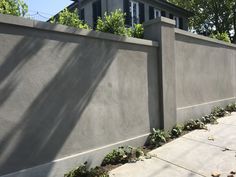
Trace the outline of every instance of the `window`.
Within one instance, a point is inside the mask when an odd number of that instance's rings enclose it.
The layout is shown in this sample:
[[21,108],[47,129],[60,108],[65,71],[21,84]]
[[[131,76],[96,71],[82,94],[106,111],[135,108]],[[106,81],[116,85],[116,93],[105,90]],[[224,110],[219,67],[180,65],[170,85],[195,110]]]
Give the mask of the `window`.
[[161,11],[157,9],[155,9],[154,12],[154,18],[161,17]]
[[178,28],[180,27],[179,23],[180,25],[179,21],[179,17],[174,16],[174,21],[175,19],[176,23],[175,27]]
[[139,3],[134,1],[130,1],[130,5],[131,19],[132,21],[131,22],[133,28],[134,24],[138,24],[139,22]]
[[181,17],[179,17],[179,27],[180,29],[184,29],[183,18]]
[[85,21],[85,12],[83,7],[81,10],[80,8],[80,13],[79,14],[80,20]]
[[161,16],[161,11],[158,9],[153,8],[155,7],[149,6],[149,19],[151,20]]
[[166,17],[166,12],[165,11],[161,11],[161,16]]
[[101,17],[101,0],[99,0],[95,1],[92,5],[93,13],[93,27],[96,28],[98,17]]
[[173,19],[174,17],[174,15],[170,13],[169,16],[170,19]]

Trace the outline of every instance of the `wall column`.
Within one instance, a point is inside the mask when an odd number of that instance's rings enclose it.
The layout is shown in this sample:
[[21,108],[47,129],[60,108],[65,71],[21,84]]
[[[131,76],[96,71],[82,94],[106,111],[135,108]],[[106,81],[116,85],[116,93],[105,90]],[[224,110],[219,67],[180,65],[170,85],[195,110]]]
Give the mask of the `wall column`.
[[158,55],[158,76],[160,87],[160,108],[161,112],[160,114],[162,119],[161,122],[161,128],[164,128],[165,130],[169,130],[175,125],[177,121],[176,110],[176,87],[175,64],[175,30],[174,32],[175,26],[175,21],[164,17],[161,17],[144,23],[144,38],[147,39],[157,41],[159,42]]

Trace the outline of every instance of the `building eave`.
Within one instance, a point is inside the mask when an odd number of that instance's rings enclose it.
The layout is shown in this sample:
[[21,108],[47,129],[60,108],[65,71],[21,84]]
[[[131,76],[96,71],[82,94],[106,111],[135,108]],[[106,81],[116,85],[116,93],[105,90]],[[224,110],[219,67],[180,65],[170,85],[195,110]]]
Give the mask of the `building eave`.
[[164,0],[149,0],[151,1],[162,5],[167,7],[168,8],[172,9],[173,11],[177,11],[187,16],[188,17],[194,16],[194,13],[183,8],[173,4]]

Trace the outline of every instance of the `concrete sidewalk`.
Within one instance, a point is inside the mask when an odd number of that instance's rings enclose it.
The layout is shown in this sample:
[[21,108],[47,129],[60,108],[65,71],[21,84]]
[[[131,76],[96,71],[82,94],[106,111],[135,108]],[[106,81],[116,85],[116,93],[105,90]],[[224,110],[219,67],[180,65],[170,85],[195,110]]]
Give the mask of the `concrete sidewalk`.
[[218,120],[219,124],[215,125],[208,125],[208,130],[196,130],[163,146],[152,151],[150,153],[156,156],[151,159],[149,159],[135,163],[126,164],[118,168],[111,171],[110,174],[111,177],[203,177],[210,177],[212,173],[216,172],[221,174],[220,177],[227,177],[231,171],[236,171],[236,113],[231,113],[233,115],[222,118]]

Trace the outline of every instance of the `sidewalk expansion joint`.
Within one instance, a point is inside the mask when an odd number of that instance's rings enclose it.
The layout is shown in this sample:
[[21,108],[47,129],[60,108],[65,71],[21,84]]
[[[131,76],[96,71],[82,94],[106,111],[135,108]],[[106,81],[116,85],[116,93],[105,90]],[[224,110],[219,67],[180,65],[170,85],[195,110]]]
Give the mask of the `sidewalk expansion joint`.
[[191,141],[197,142],[211,146],[217,147],[223,150],[225,150],[227,147],[227,152],[228,151],[236,152],[236,150],[232,149],[229,149],[228,147],[222,146],[217,145],[209,143],[202,141],[189,138],[185,137],[180,137]]
[[160,160],[175,166],[181,168],[190,172],[198,175],[204,177],[208,177],[204,175],[194,171],[183,166],[179,165],[167,160],[161,158],[157,156],[156,156],[152,158],[156,158]]

